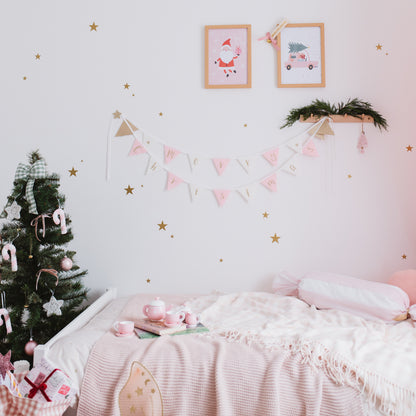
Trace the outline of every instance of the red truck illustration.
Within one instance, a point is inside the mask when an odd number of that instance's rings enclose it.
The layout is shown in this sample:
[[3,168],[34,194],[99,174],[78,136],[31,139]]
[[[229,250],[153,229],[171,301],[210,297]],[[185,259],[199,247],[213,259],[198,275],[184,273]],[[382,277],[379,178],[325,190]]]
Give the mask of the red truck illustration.
[[318,67],[319,62],[310,60],[309,52],[307,51],[308,47],[301,43],[297,42],[289,42],[288,47],[289,45],[289,53],[288,60],[284,62],[284,66],[285,66],[287,70],[291,70],[293,68],[307,68],[311,70]]

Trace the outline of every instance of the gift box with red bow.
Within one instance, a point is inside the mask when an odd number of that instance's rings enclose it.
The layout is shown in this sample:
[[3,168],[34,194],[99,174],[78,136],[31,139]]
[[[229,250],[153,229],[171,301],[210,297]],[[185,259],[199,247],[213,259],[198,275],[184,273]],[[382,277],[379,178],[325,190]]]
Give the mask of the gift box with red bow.
[[70,398],[74,395],[74,391],[71,380],[69,378],[63,371],[57,368],[47,360],[44,357],[23,379],[19,384],[20,393],[25,397],[37,400],[43,402],[48,402],[64,400]]

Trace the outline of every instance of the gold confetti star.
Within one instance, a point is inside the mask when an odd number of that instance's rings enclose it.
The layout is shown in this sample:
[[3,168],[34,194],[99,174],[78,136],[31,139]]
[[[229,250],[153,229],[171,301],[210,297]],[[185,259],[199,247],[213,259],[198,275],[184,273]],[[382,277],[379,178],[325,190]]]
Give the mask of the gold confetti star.
[[163,113],[161,112],[160,111],[159,116],[163,116]]
[[353,177],[351,176],[353,175],[349,174],[346,176],[350,179]]
[[130,187],[130,186],[129,184],[127,188],[124,188],[126,192],[126,195],[130,194],[134,194],[133,193],[134,188]]
[[138,387],[135,391],[138,397],[139,396],[143,395],[143,389]]
[[172,238],[174,238],[174,235],[169,236]]
[[117,109],[113,114],[113,118],[116,119],[120,119],[121,114]]
[[70,177],[72,176],[76,176],[76,175],[78,171],[79,170],[76,170],[73,166],[72,169],[67,171],[70,173]]
[[263,215],[263,218],[268,218],[269,217],[269,213],[267,212],[265,212],[261,215]]
[[131,395],[132,394],[128,393],[127,398],[130,399],[131,399]]
[[98,24],[97,26],[94,21],[93,24],[89,25],[90,27],[90,31],[97,31]]
[[40,60],[41,55],[39,53],[35,55],[35,59],[38,60]]
[[27,77],[25,76],[24,75],[23,80],[27,80]]
[[413,148],[413,147],[409,145],[409,146],[406,147],[407,151],[408,152],[412,152]]
[[247,127],[247,124],[244,124],[244,127]]
[[405,254],[404,253],[401,257],[403,258],[401,259],[407,259],[407,255]]
[[272,238],[272,243],[277,242],[275,243],[279,243],[279,241],[280,237],[276,235],[276,234],[275,232],[274,236],[269,237]]
[[130,413],[135,414],[136,412],[136,407],[133,405],[132,405],[129,410],[130,410]]
[[129,89],[130,85],[131,84],[126,83],[125,85],[124,83],[124,89]]
[[223,259],[221,258],[220,257],[219,262],[223,262]]
[[146,281],[148,283],[152,282],[151,281],[149,277]]
[[156,224],[159,226],[159,230],[166,230],[166,228],[167,224],[164,224],[163,220],[160,224]]
[[377,44],[376,47],[377,50],[381,50],[382,49],[382,45],[381,44]]

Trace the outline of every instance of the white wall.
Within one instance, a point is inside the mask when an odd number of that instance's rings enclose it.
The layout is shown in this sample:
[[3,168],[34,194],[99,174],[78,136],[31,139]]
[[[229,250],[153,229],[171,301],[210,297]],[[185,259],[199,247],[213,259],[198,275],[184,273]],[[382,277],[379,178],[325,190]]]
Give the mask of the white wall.
[[[269,289],[273,274],[284,268],[299,274],[314,270],[332,271],[383,282],[396,270],[414,267],[416,254],[414,185],[416,152],[405,152],[408,145],[416,146],[412,108],[415,98],[415,1],[355,0],[344,2],[330,0],[277,2],[270,0],[251,2],[209,0],[110,1],[106,0],[61,2],[24,0],[4,3],[0,19],[1,51],[0,103],[2,153],[0,199],[5,204],[18,162],[24,162],[29,151],[39,148],[51,171],[59,173],[75,235],[71,248],[77,251],[77,263],[90,271],[85,283],[95,291],[117,285],[122,292],[195,292]],[[165,173],[145,177],[146,157],[126,158],[132,138],[113,140],[112,181],[105,182],[106,135],[114,110],[121,110],[131,121],[178,148],[215,156],[253,153],[278,144],[302,127],[278,130],[290,108],[306,105],[316,97],[336,102],[356,96],[369,101],[389,120],[390,132],[381,134],[375,127],[365,126],[370,148],[364,156],[356,150],[360,124],[336,124],[334,142],[317,143],[321,158],[303,158],[303,175],[296,178],[280,173],[278,194],[259,189],[257,200],[248,205],[235,194],[219,209],[212,195],[205,195],[198,203],[191,204],[186,185],[165,193]],[[275,52],[270,45],[256,40],[286,16],[292,22],[321,22],[325,23],[327,88],[277,89]],[[252,64],[253,78],[252,89],[226,90],[203,89],[203,28],[212,24],[252,24],[253,41]],[[248,182],[236,164],[223,180]],[[213,170],[200,180],[207,185],[217,186],[222,183]],[[172,161],[172,169],[189,176],[185,160]],[[135,188],[134,195],[126,195],[124,189],[129,184]],[[69,177],[68,169],[78,168],[77,177]],[[281,237],[279,245],[270,241],[274,233]],[[162,220],[168,224],[166,233],[157,226]],[[89,30],[93,20],[98,26],[96,33]],[[122,88],[126,82],[132,85],[128,91]],[[271,213],[268,219],[262,217],[264,211]],[[378,43],[383,45],[382,51],[375,50]]]

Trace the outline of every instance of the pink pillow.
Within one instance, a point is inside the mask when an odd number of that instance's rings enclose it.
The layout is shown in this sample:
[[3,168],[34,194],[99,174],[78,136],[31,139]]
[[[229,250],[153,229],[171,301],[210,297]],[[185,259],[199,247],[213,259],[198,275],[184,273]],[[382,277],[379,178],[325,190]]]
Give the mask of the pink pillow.
[[407,319],[409,313],[416,318],[416,305],[409,311],[409,297],[403,290],[398,287],[383,283],[368,281],[347,276],[329,273],[309,273],[300,279],[284,272],[276,276],[273,283],[273,293],[284,295],[294,295],[311,305],[315,305],[319,309],[336,309],[346,311],[370,320],[381,319],[387,322],[395,322]]

